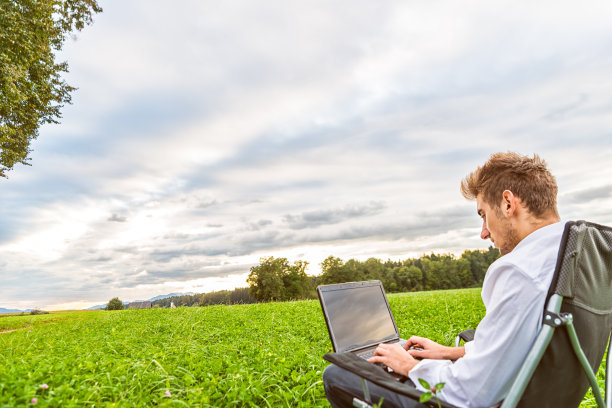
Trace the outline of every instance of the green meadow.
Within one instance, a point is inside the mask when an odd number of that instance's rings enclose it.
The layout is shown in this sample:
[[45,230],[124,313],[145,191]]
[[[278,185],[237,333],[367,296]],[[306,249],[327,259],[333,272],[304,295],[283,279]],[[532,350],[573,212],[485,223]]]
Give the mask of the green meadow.
[[[31,406],[52,407],[131,407],[135,406],[206,407],[233,406],[272,407],[327,406],[320,375],[327,364],[321,356],[332,349],[318,300],[292,302],[165,309],[58,313],[34,316],[12,316],[0,318],[0,407]],[[477,289],[391,294],[389,300],[402,336],[406,338],[414,334],[426,336],[444,344],[452,345],[456,333],[466,328],[474,328],[485,311]],[[587,396],[582,406],[594,406],[592,398]]]

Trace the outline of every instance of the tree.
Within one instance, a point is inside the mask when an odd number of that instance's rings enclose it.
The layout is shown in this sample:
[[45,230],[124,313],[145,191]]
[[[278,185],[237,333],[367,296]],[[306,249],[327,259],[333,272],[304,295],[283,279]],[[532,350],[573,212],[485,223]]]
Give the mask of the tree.
[[308,297],[311,289],[310,280],[305,272],[308,263],[304,261],[297,261],[292,265],[289,264],[286,258],[279,258],[269,257],[260,259],[260,264],[251,268],[247,281],[249,284],[249,296],[260,301],[291,300],[300,299]]
[[344,265],[342,269],[343,280],[341,282],[361,281],[365,279],[364,276],[364,264],[357,260],[353,259],[349,259]]
[[324,284],[328,284],[339,283],[344,281],[343,271],[344,263],[340,258],[329,256],[321,263],[321,268],[322,272],[321,277],[321,282]]
[[383,280],[384,284],[384,273],[385,267],[380,259],[373,258],[369,258],[362,264],[363,272],[361,279],[366,280]]
[[[440,278],[440,273],[443,269],[443,265],[438,256],[426,256],[422,258],[422,260],[424,281],[426,290],[431,290],[446,289],[442,285]],[[433,258],[436,260],[431,260]]]
[[284,288],[282,296],[283,300],[295,300],[307,297],[310,287],[310,281],[305,271],[308,264],[306,261],[297,261],[290,267],[286,261],[282,273],[283,284]]
[[115,297],[109,301],[105,309],[106,310],[123,310],[124,308],[123,302],[117,297]]
[[457,262],[457,273],[459,278],[461,282],[461,287],[471,287],[474,283],[471,272],[471,266],[469,261],[461,257]]
[[404,266],[399,269],[397,273],[397,278],[400,290],[407,291],[417,291],[422,290],[423,273],[421,269],[413,265],[408,266]]
[[71,103],[71,92],[77,89],[67,84],[60,75],[68,71],[68,63],[55,61],[55,52],[60,51],[67,36],[74,31],[79,31],[91,23],[93,14],[102,11],[96,0],[0,0],[0,177],[6,177],[6,173],[17,163],[28,165],[31,141],[38,136],[39,127],[46,123],[57,123],[61,115],[60,109],[67,103]]
[[498,249],[490,246],[487,251],[479,250],[472,250],[474,251],[467,250],[462,254],[461,258],[466,260],[470,263],[470,267],[474,283],[479,285],[482,284],[485,275],[489,265],[499,258],[500,254]]
[[279,258],[269,257],[260,259],[260,265],[255,266],[250,269],[250,273],[247,279],[249,286],[249,296],[260,301],[268,301],[281,300],[283,288],[282,271],[283,264],[287,260],[284,258]]

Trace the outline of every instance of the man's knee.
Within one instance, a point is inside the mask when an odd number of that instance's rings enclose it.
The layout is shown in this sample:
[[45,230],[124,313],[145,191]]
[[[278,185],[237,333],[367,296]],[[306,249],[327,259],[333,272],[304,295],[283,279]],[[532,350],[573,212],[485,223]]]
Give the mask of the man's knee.
[[333,364],[325,368],[323,375],[323,380],[325,393],[332,407],[343,407],[352,406],[353,397],[356,393],[355,384],[351,384],[352,380],[353,374]]
[[327,366],[324,371],[323,374],[323,380],[324,384],[331,384],[336,383],[339,378],[341,378],[346,371],[337,366],[333,364]]

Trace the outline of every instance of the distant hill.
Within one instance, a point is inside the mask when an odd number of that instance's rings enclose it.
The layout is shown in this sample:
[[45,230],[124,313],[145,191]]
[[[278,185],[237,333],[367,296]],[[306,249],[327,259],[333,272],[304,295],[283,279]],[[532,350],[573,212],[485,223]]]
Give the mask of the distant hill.
[[10,309],[0,308],[0,314],[9,313],[19,313],[23,311],[15,309]]
[[[190,292],[188,293],[172,293],[164,295],[160,295],[144,300],[135,300],[127,302],[123,302],[124,306],[126,306],[133,302],[143,302],[148,301],[153,302],[157,300],[163,299],[171,297],[178,296],[192,295],[195,293]],[[96,310],[105,309],[107,304],[102,304],[104,305],[97,305],[89,308],[86,310]]]
[[30,312],[33,310],[31,309],[24,310],[12,309],[0,308],[0,314],[11,313],[15,313]]
[[[85,309],[88,310],[101,310],[106,308],[107,304],[102,304],[104,305],[99,305],[93,306],[89,308]],[[124,307],[125,306],[129,304],[129,302],[123,302]]]
[[146,300],[146,301],[150,301],[153,302],[153,301],[167,298],[177,296],[183,296],[192,295],[195,293],[191,292],[187,292],[189,293],[171,293],[169,294],[156,296],[152,298]]

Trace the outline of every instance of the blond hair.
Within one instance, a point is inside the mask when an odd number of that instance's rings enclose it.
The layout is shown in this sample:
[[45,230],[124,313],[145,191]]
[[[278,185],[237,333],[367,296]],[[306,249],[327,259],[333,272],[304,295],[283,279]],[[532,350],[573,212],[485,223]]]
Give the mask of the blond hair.
[[519,155],[513,152],[493,154],[486,163],[467,176],[461,183],[461,191],[464,197],[473,201],[480,193],[485,202],[492,207],[497,207],[501,201],[503,191],[509,190],[523,202],[531,214],[538,218],[548,214],[558,217],[557,204],[556,200],[558,189],[555,178],[546,167],[546,163],[536,154],[532,157]]

